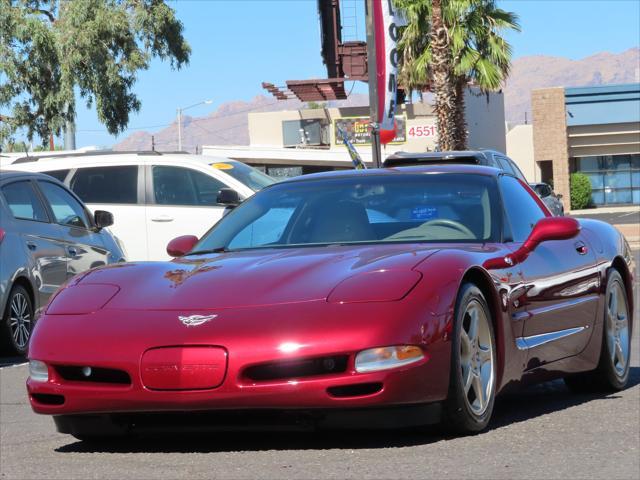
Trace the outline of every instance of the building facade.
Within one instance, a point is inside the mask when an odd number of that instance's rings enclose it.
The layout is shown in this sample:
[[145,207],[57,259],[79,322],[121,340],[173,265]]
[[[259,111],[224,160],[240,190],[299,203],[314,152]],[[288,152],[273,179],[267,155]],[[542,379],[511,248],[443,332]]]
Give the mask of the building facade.
[[[342,141],[341,131],[345,133],[356,148],[367,166],[371,166],[371,140],[369,130],[369,107],[347,107],[343,108],[319,108],[258,113],[249,113],[248,120],[250,146],[227,146],[203,145],[202,154],[235,159],[262,169],[274,177],[285,177],[328,170],[353,168],[348,152]],[[471,149],[488,148],[504,152],[506,148],[505,139],[504,104],[502,93],[481,95],[470,91],[466,97],[466,107],[469,145]],[[432,106],[426,103],[400,105],[396,116],[397,132],[395,139],[383,148],[383,158],[399,151],[420,152],[436,150],[437,134],[436,120]]]
[[532,91],[532,108],[533,124],[532,131],[535,168],[539,169],[541,181],[553,184],[556,193],[562,194],[566,210],[570,209],[570,173],[582,172],[590,179],[593,190],[592,202],[595,206],[626,205],[640,205],[640,83],[630,84],[575,88],[546,88]]

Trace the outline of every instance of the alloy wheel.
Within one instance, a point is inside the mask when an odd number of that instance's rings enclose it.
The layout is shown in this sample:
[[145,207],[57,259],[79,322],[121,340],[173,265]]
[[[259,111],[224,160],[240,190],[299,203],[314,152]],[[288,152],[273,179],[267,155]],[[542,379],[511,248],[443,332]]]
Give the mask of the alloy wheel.
[[460,352],[459,351],[463,390],[467,405],[474,414],[478,416],[482,415],[486,410],[493,392],[495,363],[493,352],[492,337],[488,319],[482,305],[476,300],[472,300],[467,306],[463,319],[461,331]]
[[614,282],[609,289],[607,301],[606,324],[606,332],[608,349],[615,372],[618,377],[623,377],[625,373],[627,364],[629,357],[629,336],[627,304],[626,306],[625,296],[622,285],[618,282]]
[[18,292],[13,295],[11,300],[9,314],[9,325],[15,345],[21,350],[25,349],[28,343],[31,331],[32,314],[30,306],[28,301],[24,294]]

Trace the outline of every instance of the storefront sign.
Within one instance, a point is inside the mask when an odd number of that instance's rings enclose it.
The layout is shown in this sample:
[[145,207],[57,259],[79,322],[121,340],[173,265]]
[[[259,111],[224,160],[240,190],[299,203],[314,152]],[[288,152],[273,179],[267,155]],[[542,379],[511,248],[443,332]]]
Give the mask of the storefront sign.
[[[338,130],[342,129],[351,143],[355,145],[364,145],[371,144],[371,134],[370,121],[369,117],[354,117],[352,118],[344,118],[335,120],[334,124],[335,142],[336,145],[342,144],[342,138]],[[395,139],[390,143],[395,144],[406,142],[406,120],[404,116],[396,115],[397,129]]]

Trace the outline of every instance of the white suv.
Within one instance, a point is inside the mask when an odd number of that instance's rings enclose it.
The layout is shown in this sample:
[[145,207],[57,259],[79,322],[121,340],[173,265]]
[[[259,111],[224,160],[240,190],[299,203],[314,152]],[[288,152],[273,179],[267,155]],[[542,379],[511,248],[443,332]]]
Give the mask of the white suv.
[[110,231],[124,244],[128,260],[164,260],[170,258],[165,251],[169,240],[186,233],[201,236],[224,215],[225,205],[217,203],[218,194],[223,187],[236,191],[241,199],[245,199],[261,188],[275,182],[272,178],[240,162],[208,156],[185,154],[162,154],[155,152],[134,153],[112,152],[88,152],[77,154],[48,156],[23,157],[11,163],[11,169],[17,170],[43,172],[57,178],[77,194],[91,210],[107,210],[113,213],[115,222]]

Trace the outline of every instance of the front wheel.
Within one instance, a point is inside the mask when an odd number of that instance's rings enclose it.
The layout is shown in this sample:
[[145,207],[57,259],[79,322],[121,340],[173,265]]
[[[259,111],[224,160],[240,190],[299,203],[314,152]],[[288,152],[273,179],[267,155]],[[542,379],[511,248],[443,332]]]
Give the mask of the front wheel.
[[625,388],[629,375],[630,331],[628,302],[625,285],[621,276],[617,270],[611,270],[608,277],[605,299],[603,334],[599,364],[595,370],[571,376],[565,378],[565,383],[570,390],[577,392],[617,391]]
[[482,293],[474,284],[464,284],[457,297],[452,342],[452,351],[449,393],[444,405],[443,422],[448,429],[460,434],[469,434],[476,433],[486,428],[490,420],[494,406],[496,385],[496,349],[490,311]]

